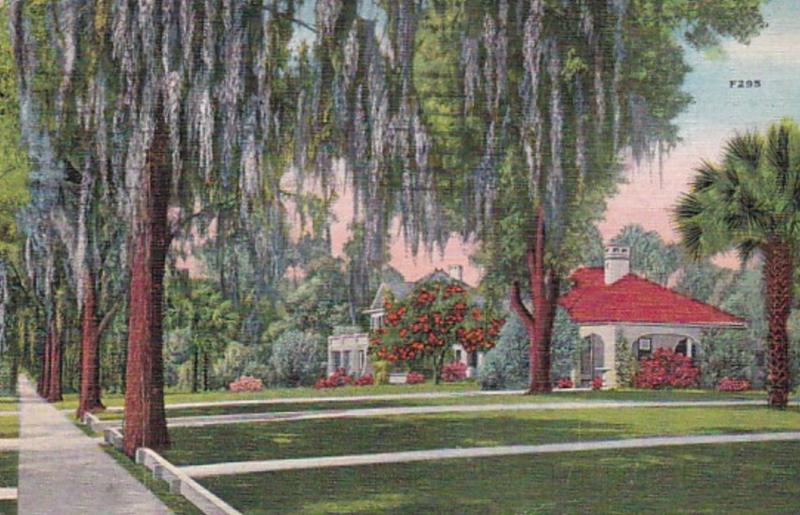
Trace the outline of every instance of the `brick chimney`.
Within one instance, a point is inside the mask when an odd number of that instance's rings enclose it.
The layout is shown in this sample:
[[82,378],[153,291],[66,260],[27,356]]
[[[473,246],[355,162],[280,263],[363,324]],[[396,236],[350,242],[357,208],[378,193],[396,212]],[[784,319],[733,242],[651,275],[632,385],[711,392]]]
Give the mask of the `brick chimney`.
[[604,276],[606,286],[612,284],[630,273],[630,248],[625,246],[613,245],[610,245],[605,248]]

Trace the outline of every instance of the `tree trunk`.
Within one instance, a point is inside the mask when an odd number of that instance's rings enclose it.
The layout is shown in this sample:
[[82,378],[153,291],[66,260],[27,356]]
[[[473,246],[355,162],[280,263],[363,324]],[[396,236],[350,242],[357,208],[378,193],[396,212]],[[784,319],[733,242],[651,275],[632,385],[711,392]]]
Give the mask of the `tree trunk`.
[[787,407],[791,381],[791,373],[787,324],[791,312],[794,262],[791,246],[782,241],[770,241],[765,249],[765,260],[763,272],[766,289],[766,312],[768,324],[767,349],[768,353],[768,372],[769,406],[782,409]]
[[547,269],[544,262],[545,244],[545,226],[543,209],[540,207],[537,212],[535,230],[529,243],[527,253],[527,264],[532,312],[522,302],[519,283],[513,282],[511,292],[511,307],[521,319],[529,337],[530,379],[529,394],[548,393],[552,391],[551,370],[551,353],[552,331],[557,305],[560,281],[556,273]]
[[164,405],[163,340],[163,286],[166,255],[170,239],[167,213],[171,182],[168,151],[168,133],[159,107],[153,139],[141,177],[132,230],[132,247],[130,269],[129,326],[126,374],[125,415],[123,452],[133,458],[138,447],[147,447],[160,450],[170,447]]
[[100,330],[97,315],[97,298],[93,279],[90,272],[85,272],[83,291],[84,295],[82,310],[81,357],[81,370],[80,399],[77,414],[78,419],[82,419],[85,413],[93,413],[104,409],[101,399],[99,350]]
[[49,350],[49,369],[47,379],[47,383],[46,400],[51,403],[63,400],[61,385],[61,360],[62,356],[61,341],[57,323],[54,318],[50,323],[50,327],[48,333],[50,341]]
[[50,361],[51,357],[51,345],[52,341],[51,334],[51,326],[49,321],[46,321],[46,327],[41,364],[42,364],[39,381],[38,392],[41,397],[46,398],[48,394],[50,383],[49,377],[51,369]]
[[208,381],[209,373],[209,368],[210,364],[209,359],[209,355],[207,352],[203,352],[203,390],[208,392],[209,388],[209,379]]
[[192,381],[191,392],[194,393],[198,392],[199,378],[199,351],[197,347],[195,347],[193,352],[192,371]]

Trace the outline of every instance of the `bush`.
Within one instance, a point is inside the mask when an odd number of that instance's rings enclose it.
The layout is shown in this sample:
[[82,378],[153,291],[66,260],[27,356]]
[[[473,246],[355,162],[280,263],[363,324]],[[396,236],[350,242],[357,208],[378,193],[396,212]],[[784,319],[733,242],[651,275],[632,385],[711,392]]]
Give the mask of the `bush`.
[[264,386],[262,381],[260,379],[250,376],[243,376],[228,385],[231,392],[257,392],[263,390]]
[[375,384],[375,381],[372,374],[366,374],[356,379],[353,383],[356,386],[367,386]]
[[354,377],[347,375],[345,369],[339,368],[326,378],[319,378],[314,385],[315,389],[334,388],[350,385],[354,382]]
[[735,379],[726,377],[721,380],[719,384],[718,388],[720,392],[735,392],[746,391],[751,389],[751,384],[749,380],[743,379]]
[[527,333],[522,323],[515,314],[511,314],[501,329],[496,347],[487,353],[478,374],[482,388],[490,390],[515,389],[522,389],[528,387],[529,377],[529,356],[528,347],[529,343]]
[[696,385],[699,375],[699,369],[692,366],[691,359],[675,352],[670,349],[662,348],[655,351],[651,358],[641,361],[640,369],[635,378],[635,385],[639,388],[650,389],[673,388],[684,388]]
[[760,347],[760,343],[751,342],[747,334],[743,331],[727,330],[715,330],[706,332],[701,339],[697,352],[698,356],[697,360],[701,371],[700,381],[703,386],[712,388],[718,385],[724,378],[738,378],[745,379],[752,383],[759,383],[762,375],[757,364],[756,350]]
[[638,361],[633,352],[631,344],[624,338],[621,331],[617,331],[615,343],[615,367],[618,385],[626,387],[630,387],[634,385],[634,380],[638,370]]
[[467,366],[463,363],[459,361],[449,363],[443,366],[442,371],[442,380],[447,383],[462,381],[467,379]]
[[325,344],[324,340],[321,336],[314,333],[295,331],[286,331],[274,343],[269,361],[270,375],[270,383],[281,386],[300,386],[313,384],[323,371],[323,359]]
[[598,390],[602,389],[604,383],[602,377],[595,377],[594,379],[593,377],[591,384],[592,390]]
[[573,381],[569,378],[561,378],[557,380],[556,384],[558,388],[563,389],[570,389],[574,387]]
[[425,376],[420,373],[412,371],[407,374],[406,379],[406,384],[421,384],[426,382]]
[[386,361],[374,361],[372,365],[374,372],[374,379],[376,384],[388,384],[392,366],[390,362]]

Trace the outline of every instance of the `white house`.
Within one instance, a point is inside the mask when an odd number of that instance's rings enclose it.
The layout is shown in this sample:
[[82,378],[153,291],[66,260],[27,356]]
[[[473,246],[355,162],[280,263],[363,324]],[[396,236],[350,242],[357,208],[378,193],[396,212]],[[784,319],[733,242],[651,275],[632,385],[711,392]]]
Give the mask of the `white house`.
[[[349,374],[360,375],[373,372],[368,355],[369,340],[368,333],[355,333],[328,337],[328,374],[332,373],[338,368],[344,368]],[[385,282],[380,285],[372,302],[364,312],[370,316],[370,331],[383,327],[385,317],[384,302],[387,293],[391,293],[397,301],[402,299],[413,291],[417,283],[432,281],[456,282],[469,291],[473,289],[463,281],[463,267],[459,265],[450,266],[448,272],[438,269],[415,282]],[[461,345],[452,345],[455,360],[464,363],[467,367],[468,377],[476,376],[478,368],[482,365],[485,352],[465,352]]]
[[617,384],[615,365],[616,338],[620,335],[631,345],[631,350],[639,360],[660,348],[669,348],[690,357],[695,355],[703,330],[717,328],[745,329],[745,321],[706,303],[690,298],[630,272],[630,251],[628,247],[611,245],[605,249],[605,267],[577,269],[571,276],[575,286],[558,301],[567,311],[572,321],[579,326],[580,335],[588,341],[580,357],[580,366],[572,372],[575,385],[587,386],[596,377],[602,377],[605,386],[612,387]]

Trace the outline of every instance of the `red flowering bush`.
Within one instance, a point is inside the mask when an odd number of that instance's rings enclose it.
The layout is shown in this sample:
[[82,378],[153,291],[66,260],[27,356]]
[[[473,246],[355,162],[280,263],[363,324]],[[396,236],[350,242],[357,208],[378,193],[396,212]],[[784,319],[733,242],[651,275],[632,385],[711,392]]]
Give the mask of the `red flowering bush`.
[[420,384],[425,383],[426,379],[421,373],[411,371],[407,374],[406,379],[406,384]]
[[317,389],[330,388],[334,388],[349,385],[354,382],[354,377],[347,375],[345,369],[339,368],[326,378],[321,378],[315,383],[314,387]]
[[735,392],[746,391],[751,389],[751,384],[749,380],[743,379],[737,379],[725,377],[720,382],[717,389],[721,392]]
[[255,392],[263,390],[264,386],[262,380],[251,376],[243,376],[229,384],[229,390],[232,392]]
[[569,378],[561,378],[557,380],[557,387],[561,389],[569,389],[574,387],[573,381]]
[[441,378],[445,382],[456,382],[465,380],[467,377],[467,366],[463,362],[458,361],[450,363],[443,366]]
[[375,382],[374,378],[372,374],[366,374],[356,379],[353,383],[356,386],[366,386],[373,385]]
[[386,324],[372,333],[370,341],[370,351],[377,359],[392,362],[407,362],[425,358],[431,359],[435,378],[438,382],[447,353],[454,344],[460,344],[467,353],[493,349],[503,321],[489,317],[480,306],[472,300],[470,295],[461,284],[447,281],[430,281],[418,285],[409,296],[397,302],[389,295],[385,300]]
[[685,388],[693,386],[697,383],[700,371],[692,365],[691,359],[670,349],[663,348],[655,351],[651,357],[642,361],[639,370],[636,375],[634,383],[636,387],[647,389],[676,388]]
[[602,377],[594,377],[591,383],[591,386],[593,390],[598,390],[602,389],[604,383]]

